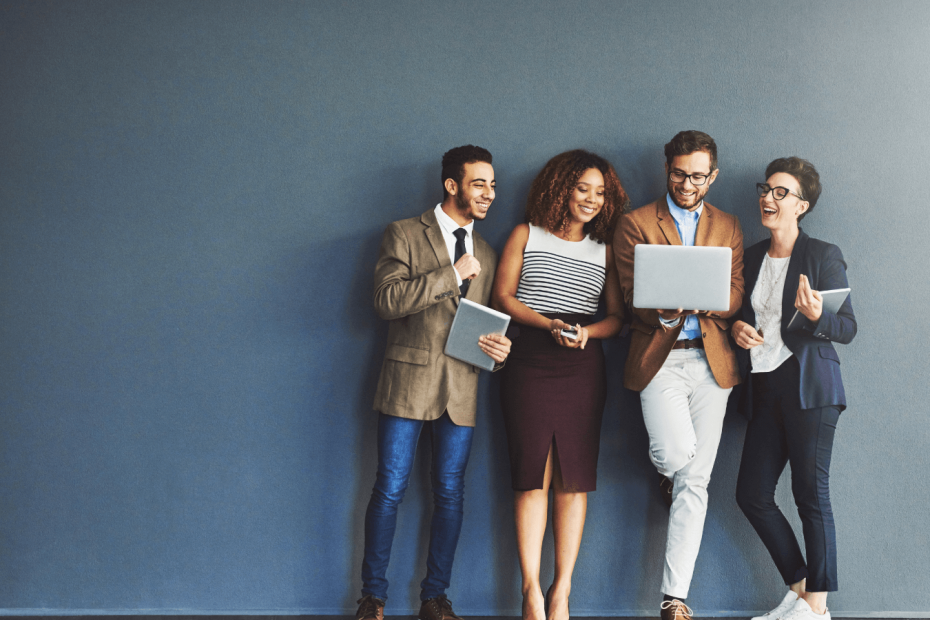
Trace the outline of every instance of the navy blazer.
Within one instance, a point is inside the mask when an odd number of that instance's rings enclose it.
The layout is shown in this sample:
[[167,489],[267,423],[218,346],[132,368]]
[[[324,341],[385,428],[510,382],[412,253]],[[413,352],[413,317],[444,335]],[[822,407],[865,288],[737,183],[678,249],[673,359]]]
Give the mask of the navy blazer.
[[[782,297],[781,338],[800,363],[800,401],[802,410],[836,405],[842,410],[846,408],[846,399],[840,371],[840,360],[832,343],[849,344],[857,333],[857,325],[851,303],[851,293],[835,315],[825,310],[817,323],[807,320],[805,325],[789,332],[785,329],[796,311],[794,304],[801,274],[806,275],[813,290],[821,291],[847,288],[846,264],[838,247],[820,240],[811,238],[801,230],[791,254]],[[766,239],[745,250],[744,267],[745,294],[739,318],[752,326],[756,326],[756,316],[751,304],[751,297],[766,253],[770,247],[771,239]],[[749,351],[737,346],[744,388],[737,408],[748,418],[752,417],[751,383],[748,379],[751,366]]]

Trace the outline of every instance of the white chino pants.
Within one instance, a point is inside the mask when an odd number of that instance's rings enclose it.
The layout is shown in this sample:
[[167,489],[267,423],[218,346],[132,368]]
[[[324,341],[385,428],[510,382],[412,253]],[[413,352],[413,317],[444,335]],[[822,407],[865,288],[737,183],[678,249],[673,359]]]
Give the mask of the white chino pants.
[[672,350],[658,373],[641,393],[642,409],[650,443],[649,450],[651,460],[659,472],[673,481],[672,502],[669,519],[662,593],[682,598],[687,597],[702,537],[708,498],[707,490],[721,435],[727,400],[732,388],[722,389],[714,379],[704,351],[700,349]]

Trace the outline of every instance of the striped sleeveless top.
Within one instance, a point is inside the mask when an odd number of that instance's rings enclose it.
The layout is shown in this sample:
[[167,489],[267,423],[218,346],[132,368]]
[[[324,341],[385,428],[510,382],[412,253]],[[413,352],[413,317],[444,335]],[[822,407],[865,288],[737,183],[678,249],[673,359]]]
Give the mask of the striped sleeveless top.
[[570,242],[555,236],[544,229],[530,224],[529,236],[523,256],[523,265],[516,298],[530,308],[541,313],[576,313],[592,315],[596,312],[600,295],[606,281],[606,245],[598,243],[588,237],[579,242]]

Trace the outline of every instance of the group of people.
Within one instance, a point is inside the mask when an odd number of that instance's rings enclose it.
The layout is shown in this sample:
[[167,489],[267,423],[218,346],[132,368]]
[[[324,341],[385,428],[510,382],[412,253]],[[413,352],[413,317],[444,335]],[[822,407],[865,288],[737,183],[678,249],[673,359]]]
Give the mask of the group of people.
[[[432,450],[431,482],[434,502],[419,620],[457,620],[447,593],[463,515],[464,479],[475,421],[479,369],[444,354],[444,343],[461,297],[498,309],[512,317],[507,334],[481,336],[478,344],[501,372],[501,401],[510,459],[525,620],[567,620],[573,570],[582,540],[589,491],[595,491],[600,430],[608,383],[600,340],[616,336],[628,322],[632,336],[622,384],[640,393],[649,451],[669,513],[660,613],[662,620],[689,620],[692,614],[686,602],[703,532],[709,485],[730,392],[742,382],[738,409],[749,418],[736,492],[737,502],[767,548],[788,589],[783,600],[760,620],[829,620],[826,593],[837,590],[835,531],[829,494],[829,473],[835,428],[846,401],[834,342],[849,343],[857,333],[849,296],[835,313],[824,307],[821,291],[847,288],[846,265],[839,247],[807,236],[798,224],[816,205],[822,188],[813,164],[796,156],[773,160],[758,186],[760,219],[771,237],[744,250],[739,220],[703,200],[718,175],[716,143],[703,131],[682,131],[665,146],[667,195],[634,211],[611,163],[583,149],[564,152],[549,161],[531,184],[524,223],[514,229],[499,257],[472,227],[485,218],[496,193],[492,156],[486,149],[469,145],[449,150],[442,159],[443,201],[422,215],[391,223],[384,234],[374,278],[374,303],[379,316],[389,321],[388,342],[373,408],[379,412],[377,477],[365,518],[365,546],[357,620],[382,620],[388,589],[386,574],[399,506],[406,489],[423,424],[428,421]],[[639,244],[720,246],[732,249],[729,307],[726,311],[633,308],[634,247]],[[792,489],[803,526],[804,552],[773,496],[785,464],[791,463]],[[550,489],[553,493],[554,580],[544,593],[539,576]],[[796,312],[804,316],[799,328],[787,329]]]

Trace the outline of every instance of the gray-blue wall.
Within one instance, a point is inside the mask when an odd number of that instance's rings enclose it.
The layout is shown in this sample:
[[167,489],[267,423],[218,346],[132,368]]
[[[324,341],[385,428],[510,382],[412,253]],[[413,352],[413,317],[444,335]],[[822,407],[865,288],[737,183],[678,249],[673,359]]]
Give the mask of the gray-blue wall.
[[[930,119],[930,2],[167,2],[1,2],[0,7],[0,609],[5,611],[352,613],[358,596],[363,513],[374,477],[376,417],[370,406],[387,330],[371,308],[371,275],[382,230],[391,221],[421,213],[440,201],[439,160],[445,149],[469,142],[494,153],[499,195],[480,231],[498,250],[520,220],[529,182],[549,157],[571,148],[589,148],[612,160],[636,206],[663,192],[661,147],[678,129],[702,128],[718,140],[721,172],[708,200],[741,218],[748,244],[762,238],[753,186],[776,156],[796,154],[816,162],[826,189],[804,230],[842,246],[848,261],[860,336],[840,352],[850,405],[839,425],[832,475],[842,589],[828,602],[836,616],[890,613],[930,616],[930,461],[928,447],[927,229]],[[629,340],[607,344],[611,389],[604,423],[598,492],[592,494],[571,607],[576,615],[656,614],[666,525],[635,393],[623,391],[619,380]],[[507,461],[495,377],[483,376],[476,439],[467,478],[466,520],[450,595],[461,614],[518,614],[520,599]],[[732,499],[745,422],[730,412],[711,487],[711,505],[690,602],[700,615],[741,614],[772,607],[783,591],[774,567]],[[425,446],[401,515],[392,562],[389,616],[415,611],[425,556],[429,454]],[[543,584],[552,571],[548,545]]]

